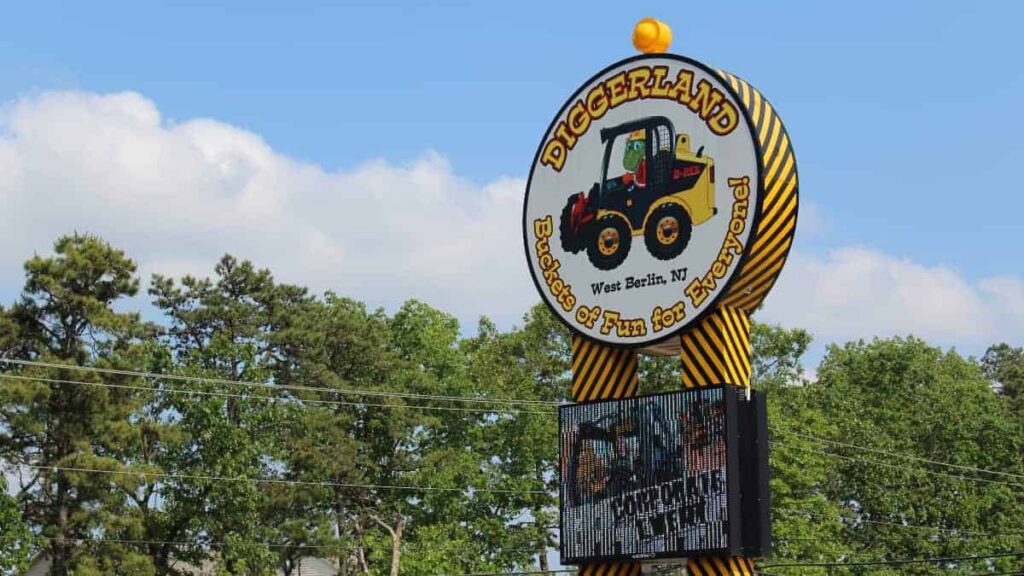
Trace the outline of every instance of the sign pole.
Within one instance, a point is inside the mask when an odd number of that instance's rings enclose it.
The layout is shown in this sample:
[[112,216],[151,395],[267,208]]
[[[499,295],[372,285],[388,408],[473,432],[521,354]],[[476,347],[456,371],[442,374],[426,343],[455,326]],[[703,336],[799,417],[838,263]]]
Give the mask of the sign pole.
[[[716,309],[682,337],[679,355],[681,363],[681,379],[683,387],[689,389],[720,385],[730,385],[749,390],[751,372],[750,351],[750,323],[746,311],[724,306]],[[688,558],[687,563],[688,573],[697,576],[743,575],[748,576],[754,574],[754,563],[752,559],[743,557],[711,557]]]
[[[759,307],[779,276],[792,246],[798,210],[798,176],[791,141],[778,113],[763,95],[741,77],[668,51],[673,32],[665,23],[646,17],[633,28],[633,46],[642,53],[609,65],[584,82],[562,105],[539,144],[527,183],[522,216],[523,244],[534,285],[551,312],[573,331],[571,397],[579,404],[560,408],[562,562],[579,563],[581,575],[640,575],[642,562],[666,560],[695,575],[753,575],[754,560],[771,554],[765,396],[751,392],[750,313]],[[684,391],[638,398],[638,354],[679,357]]]
[[[572,370],[571,395],[574,401],[581,402],[629,398],[635,396],[638,389],[638,354],[633,350],[605,345],[574,334],[572,340]],[[636,576],[640,574],[641,565],[636,562],[615,562],[584,564],[579,566],[578,573],[582,576]]]

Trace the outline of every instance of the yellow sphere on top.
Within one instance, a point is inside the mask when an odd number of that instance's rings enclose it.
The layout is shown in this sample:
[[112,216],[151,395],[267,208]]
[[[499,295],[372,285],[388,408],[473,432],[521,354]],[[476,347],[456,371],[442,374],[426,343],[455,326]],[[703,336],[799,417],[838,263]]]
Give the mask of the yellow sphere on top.
[[634,47],[641,52],[646,53],[662,53],[667,51],[672,39],[672,33],[670,27],[663,22],[652,18],[644,18],[637,23],[634,29],[632,39]]

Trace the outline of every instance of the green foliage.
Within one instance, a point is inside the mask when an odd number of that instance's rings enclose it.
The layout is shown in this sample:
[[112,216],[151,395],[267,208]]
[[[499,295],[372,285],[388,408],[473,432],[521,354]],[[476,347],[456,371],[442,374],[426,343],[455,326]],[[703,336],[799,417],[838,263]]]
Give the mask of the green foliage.
[[[91,236],[59,238],[54,255],[29,259],[22,298],[0,312],[0,357],[128,371],[117,375],[35,365],[0,365],[0,460],[30,475],[15,500],[0,491],[0,574],[23,566],[29,551],[40,550],[55,558],[51,574],[112,574],[167,576],[187,573],[184,563],[212,565],[219,574],[294,574],[302,556],[330,557],[345,575],[471,573],[547,568],[547,553],[556,546],[559,462],[554,404],[568,399],[572,335],[543,305],[535,306],[514,329],[500,330],[484,317],[472,337],[464,337],[456,318],[419,301],[408,301],[392,314],[332,293],[314,296],[302,288],[277,282],[270,272],[225,255],[210,279],[153,277],[149,294],[165,319],[156,327],[123,310],[123,300],[138,293],[135,265],[124,253]],[[752,385],[769,395],[775,563],[965,555],[1019,549],[1024,528],[1020,477],[984,474],[980,468],[1024,475],[1024,350],[999,343],[977,362],[909,338],[831,346],[813,382],[803,375],[803,357],[811,340],[807,331],[753,323]],[[680,385],[678,358],[643,358],[640,363],[640,393],[676,390]],[[868,567],[842,570],[854,574],[973,573],[989,569],[983,561],[944,566]],[[996,572],[1022,569],[1018,558],[991,562]],[[802,574],[828,574],[827,568],[779,569]],[[117,473],[53,471],[53,465]],[[131,374],[140,371],[168,376],[144,378]]]
[[[65,575],[90,557],[77,541],[118,522],[125,504],[118,495],[132,488],[134,477],[58,471],[42,467],[53,466],[121,471],[134,467],[125,457],[141,430],[132,417],[145,400],[143,394],[129,386],[139,386],[138,380],[130,376],[104,378],[96,374],[45,367],[28,367],[11,371],[16,380],[6,380],[0,390],[0,457],[11,466],[26,466],[30,477],[22,491],[22,516],[42,533],[44,550],[53,558],[52,574]],[[112,306],[120,299],[136,294],[135,264],[120,251],[93,237],[75,235],[60,238],[55,244],[53,257],[35,256],[25,264],[26,280],[21,300],[8,311],[0,329],[6,354],[16,351],[19,358],[61,364],[121,369],[134,367],[145,354],[144,341],[153,331],[141,322],[137,314],[116,312]],[[110,382],[124,387],[77,386],[63,382],[77,379],[91,383]]]
[[[953,352],[944,352],[916,339],[895,338],[830,347],[818,371],[817,381],[776,394],[770,418],[774,429],[773,494],[776,515],[786,519],[775,524],[778,538],[785,539],[794,526],[793,517],[807,522],[813,541],[793,549],[788,541],[780,549],[781,555],[806,561],[815,558],[922,558],[993,553],[1020,548],[1020,534],[1024,533],[1024,500],[1018,487],[1006,478],[968,471],[973,467],[1023,474],[1020,433],[1015,431],[979,366]],[[898,570],[904,574],[949,573],[933,565],[906,565]],[[960,564],[963,571],[984,571],[985,561]],[[1019,567],[1019,560],[996,560],[996,568]],[[948,463],[964,467],[956,469],[931,464],[927,461]],[[882,569],[863,569],[861,573],[884,573]]]
[[989,348],[981,360],[981,364],[986,377],[998,384],[1000,394],[1007,400],[1008,407],[1014,412],[1020,423],[1024,425],[1024,347],[1012,347],[1005,343],[1000,343]]
[[8,487],[6,479],[0,474],[0,574],[18,573],[27,568],[34,539],[28,527],[22,519],[15,500],[7,492]]

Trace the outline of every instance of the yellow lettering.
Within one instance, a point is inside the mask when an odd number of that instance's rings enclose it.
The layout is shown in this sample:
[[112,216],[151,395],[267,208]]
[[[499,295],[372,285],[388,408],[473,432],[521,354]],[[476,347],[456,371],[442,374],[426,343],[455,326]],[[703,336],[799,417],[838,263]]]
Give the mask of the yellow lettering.
[[570,130],[576,136],[581,136],[585,134],[591,123],[591,119],[582,101],[577,101],[569,113],[567,118]]
[[617,327],[618,322],[620,318],[620,313],[609,310],[605,310],[603,317],[603,322],[599,332],[603,335],[609,335],[613,329]]
[[691,110],[697,113],[702,119],[707,120],[712,114],[716,107],[724,98],[723,94],[717,90],[715,90],[707,80],[701,79],[698,84],[696,93],[688,105]]
[[628,92],[626,88],[626,76],[624,72],[611,77],[606,83],[610,96],[610,106],[614,108],[626,101],[628,97]]
[[650,93],[650,88],[646,85],[651,76],[651,70],[647,67],[641,67],[631,70],[628,74],[628,79],[630,87],[629,92],[629,99],[632,100],[649,97]]
[[609,104],[603,84],[597,86],[588,93],[587,100],[587,109],[593,120],[600,119],[606,113]]
[[573,148],[578,139],[575,135],[571,134],[566,123],[561,121],[556,128],[555,136],[561,140],[567,145],[569,149]]
[[682,104],[687,104],[690,102],[693,77],[693,72],[686,70],[680,70],[677,75],[676,82],[670,93],[670,97]]
[[708,126],[711,131],[717,135],[722,136],[726,135],[732,132],[738,124],[738,115],[734,106],[726,100],[721,102],[721,107],[718,113],[708,121]]
[[663,82],[668,73],[668,68],[665,66],[655,66],[652,70],[652,84],[650,92],[652,97],[661,98],[667,98],[671,89],[671,83]]
[[[534,224],[535,236],[539,239],[549,238],[553,232],[553,220],[550,215],[546,217],[547,218],[535,220]],[[546,269],[549,266],[545,266]]]
[[685,293],[690,299],[691,303],[694,307],[699,307],[704,301],[707,298],[708,294],[701,283],[699,279],[695,278],[686,288]]
[[566,147],[564,143],[558,140],[553,138],[546,144],[541,157],[541,164],[552,167],[556,172],[560,172],[563,168],[566,157]]

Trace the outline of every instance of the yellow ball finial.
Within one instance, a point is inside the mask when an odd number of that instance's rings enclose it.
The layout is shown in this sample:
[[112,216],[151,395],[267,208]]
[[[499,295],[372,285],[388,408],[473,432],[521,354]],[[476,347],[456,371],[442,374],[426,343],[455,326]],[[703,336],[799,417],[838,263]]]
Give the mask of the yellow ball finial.
[[672,33],[670,27],[663,22],[652,18],[644,18],[637,23],[634,29],[632,39],[634,47],[641,52],[646,53],[662,53],[667,51],[672,39]]

